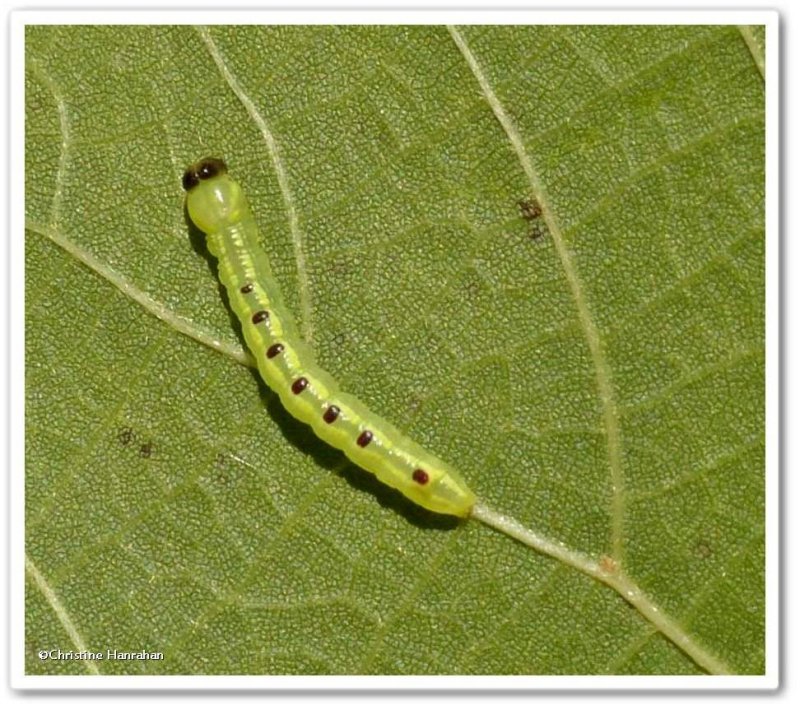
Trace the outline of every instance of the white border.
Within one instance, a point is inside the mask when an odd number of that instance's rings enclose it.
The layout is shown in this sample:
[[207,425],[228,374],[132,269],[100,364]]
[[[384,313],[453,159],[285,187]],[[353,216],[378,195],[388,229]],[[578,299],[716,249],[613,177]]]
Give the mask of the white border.
[[[779,79],[778,14],[770,11],[653,11],[649,12],[617,11],[429,10],[305,10],[256,11],[31,11],[13,12],[10,18],[11,139],[9,264],[11,281],[9,293],[16,295],[10,306],[11,366],[9,371],[11,468],[10,487],[11,505],[11,633],[10,637],[11,685],[16,688],[59,689],[145,689],[164,688],[203,689],[219,688],[260,689],[376,689],[385,690],[446,689],[458,691],[482,688],[505,689],[690,689],[768,689],[777,687],[779,664],[779,548],[778,461],[779,443],[778,401],[779,385],[779,278],[778,201]],[[24,485],[24,302],[24,213],[23,208],[24,162],[24,25],[28,24],[445,24],[763,24],[767,26],[766,79],[767,104],[766,303],[767,314],[766,405],[767,442],[767,663],[765,676],[655,676],[172,676],[45,676],[24,674]]]
[[146,11],[142,10],[93,11],[25,10],[14,11],[11,16],[13,29],[19,24],[50,25],[120,25],[137,24],[160,25],[330,25],[441,25],[448,24],[469,25],[592,25],[596,24],[683,25],[773,25],[777,30],[778,16],[776,11],[750,10],[712,11],[708,10],[654,10],[650,11],[618,10],[545,10],[489,7],[463,10],[434,8],[430,9],[423,6],[406,9],[346,9],[313,11],[293,9],[253,10],[249,11],[217,9],[191,11],[181,10]]

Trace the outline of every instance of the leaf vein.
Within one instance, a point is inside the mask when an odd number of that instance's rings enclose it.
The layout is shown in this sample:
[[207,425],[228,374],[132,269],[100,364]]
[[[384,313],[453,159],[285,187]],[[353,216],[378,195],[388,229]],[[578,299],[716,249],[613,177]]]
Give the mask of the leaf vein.
[[289,181],[289,177],[282,158],[279,146],[266,120],[229,67],[227,61],[215,43],[207,27],[198,27],[197,30],[224,79],[234,94],[242,104],[260,132],[265,143],[273,165],[286,208],[296,261],[302,320],[301,329],[304,339],[311,344],[313,340],[313,332],[309,272],[306,260],[306,251],[303,232],[300,227],[296,203]]
[[[53,610],[62,626],[79,652],[86,653],[89,649],[73,621],[68,611],[56,592],[49,584],[30,557],[26,555],[25,560],[25,568],[27,573]],[[91,674],[100,675],[99,669],[92,659],[84,659],[84,663]]]
[[594,366],[607,442],[608,461],[611,478],[611,545],[615,559],[622,560],[624,527],[624,485],[621,450],[621,434],[610,366],[605,354],[604,345],[585,296],[584,289],[560,224],[556,218],[543,185],[524,144],[522,136],[491,87],[487,78],[464,38],[456,28],[451,26],[448,30],[478,82],[492,111],[506,134],[536,197],[542,208],[542,216],[548,227],[574,301]]

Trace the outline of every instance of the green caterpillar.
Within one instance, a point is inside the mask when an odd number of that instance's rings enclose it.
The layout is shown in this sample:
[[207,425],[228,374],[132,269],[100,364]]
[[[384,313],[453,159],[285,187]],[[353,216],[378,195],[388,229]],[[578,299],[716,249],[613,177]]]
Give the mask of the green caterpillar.
[[259,245],[258,229],[242,187],[228,175],[224,160],[206,158],[189,167],[183,177],[187,210],[191,221],[207,235],[207,248],[218,261],[219,279],[226,288],[231,307],[241,322],[246,343],[256,360],[260,375],[294,417],[309,425],[321,439],[344,452],[349,459],[424,508],[440,513],[468,517],[477,499],[455,470],[404,435],[388,422],[373,413],[357,398],[341,392],[333,377],[317,365],[309,348],[301,339],[293,319],[285,307],[278,285],[272,276],[268,258]]

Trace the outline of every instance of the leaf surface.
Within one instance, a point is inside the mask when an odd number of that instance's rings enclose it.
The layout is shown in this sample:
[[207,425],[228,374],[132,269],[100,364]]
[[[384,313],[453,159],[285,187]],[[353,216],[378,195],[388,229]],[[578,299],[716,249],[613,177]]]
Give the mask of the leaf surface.
[[[288,416],[252,371],[229,354],[242,351],[239,330],[224,303],[203,241],[186,226],[180,177],[186,165],[204,155],[222,156],[248,191],[280,286],[320,362],[351,392],[461,470],[481,499],[552,539],[593,558],[611,557],[687,634],[734,673],[764,673],[764,81],[751,49],[763,46],[763,28],[707,27],[214,27],[41,27],[28,28],[26,103],[27,672],[129,674],[693,674],[707,671],[668,641],[614,591],[559,561],[543,556],[473,520],[461,524],[422,512],[353,467]],[[36,650],[49,648],[162,652],[161,660],[40,662]],[[205,347],[184,333],[229,344],[227,353]]]

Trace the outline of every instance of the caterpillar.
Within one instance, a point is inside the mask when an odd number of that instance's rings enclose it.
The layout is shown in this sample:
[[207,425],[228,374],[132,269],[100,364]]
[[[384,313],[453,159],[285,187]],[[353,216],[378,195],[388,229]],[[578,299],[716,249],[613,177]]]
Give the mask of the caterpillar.
[[354,396],[341,392],[334,378],[317,364],[309,347],[301,338],[291,313],[286,308],[278,285],[272,275],[267,254],[261,249],[258,228],[247,199],[240,185],[230,176],[223,159],[205,158],[187,168],[182,180],[189,219],[205,234],[208,251],[217,259],[219,279],[226,289],[230,306],[240,321],[247,346],[255,358],[260,375],[268,387],[277,393],[282,404],[291,415],[310,426],[318,437],[341,451],[353,462],[422,507],[438,513],[468,518],[476,502],[476,497],[456,471],[373,412]]

